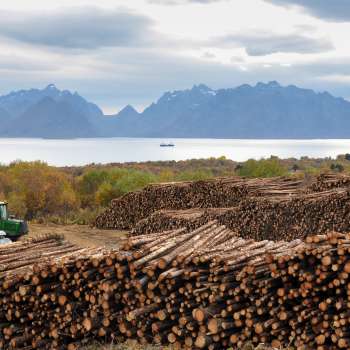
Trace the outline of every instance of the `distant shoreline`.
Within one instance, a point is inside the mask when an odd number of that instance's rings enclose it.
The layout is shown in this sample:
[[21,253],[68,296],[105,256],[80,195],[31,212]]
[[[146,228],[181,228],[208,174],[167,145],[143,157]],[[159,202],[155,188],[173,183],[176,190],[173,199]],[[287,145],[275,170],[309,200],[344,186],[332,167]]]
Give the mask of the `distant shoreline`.
[[144,137],[112,136],[114,137],[104,136],[100,136],[87,137],[79,138],[81,137],[71,138],[64,138],[56,137],[58,138],[42,137],[0,137],[0,140],[5,140],[9,139],[14,140],[59,140],[65,141],[78,140],[98,140],[105,139],[114,140],[112,139],[131,140],[133,139],[138,140],[162,140],[166,139],[177,140],[214,140],[237,141],[331,141],[346,140],[350,140],[350,135],[346,138],[308,138],[251,138],[250,137],[244,138],[237,138],[205,137],[174,137],[170,136]]
[[[305,157],[317,159],[335,158],[340,154],[350,153],[350,139],[319,139],[315,140],[295,139],[291,140],[285,139],[235,139],[196,139],[162,138],[104,138],[64,139],[0,138],[0,145],[2,152],[0,159],[0,163],[9,164],[15,160],[30,161],[40,160],[55,166],[81,166],[94,163],[98,164],[161,161],[183,161],[193,159],[223,158],[241,162],[251,159],[257,160],[274,156],[284,159],[294,158],[301,159]],[[158,147],[163,142],[173,142],[177,147]]]

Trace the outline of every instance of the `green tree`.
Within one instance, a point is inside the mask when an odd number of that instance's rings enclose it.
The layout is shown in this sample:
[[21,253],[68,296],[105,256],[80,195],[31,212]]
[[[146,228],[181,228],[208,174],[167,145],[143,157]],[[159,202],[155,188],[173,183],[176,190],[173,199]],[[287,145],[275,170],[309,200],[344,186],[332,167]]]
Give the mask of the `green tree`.
[[101,184],[95,195],[97,204],[101,206],[108,206],[111,200],[120,196],[120,192],[118,188],[113,187],[113,185],[109,182],[103,182],[105,183]]
[[213,175],[211,171],[209,170],[196,170],[194,171],[185,171],[176,176],[176,180],[179,181],[194,181],[205,180],[213,177]]
[[279,159],[275,157],[271,157],[270,159],[263,159],[258,161],[253,159],[251,159],[242,164],[237,170],[238,175],[248,177],[256,178],[260,177],[264,178],[268,177],[283,176],[288,174],[288,171],[286,167],[282,165]]
[[153,182],[158,182],[158,178],[154,174],[147,172],[135,170],[129,170],[124,176],[120,177],[117,181],[113,183],[113,187],[117,189],[121,195],[125,194],[129,192],[138,190]]
[[104,170],[90,170],[81,176],[77,181],[77,189],[81,202],[83,208],[89,207],[93,207],[95,205],[95,201],[96,193],[102,184],[109,180],[109,173]]

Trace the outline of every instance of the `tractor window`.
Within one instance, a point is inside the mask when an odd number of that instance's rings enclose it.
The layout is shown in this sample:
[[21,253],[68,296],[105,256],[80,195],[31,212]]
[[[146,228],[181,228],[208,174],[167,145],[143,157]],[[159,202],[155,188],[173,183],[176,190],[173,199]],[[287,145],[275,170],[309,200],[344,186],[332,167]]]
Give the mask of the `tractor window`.
[[6,205],[0,205],[0,218],[3,220],[7,220],[7,209]]

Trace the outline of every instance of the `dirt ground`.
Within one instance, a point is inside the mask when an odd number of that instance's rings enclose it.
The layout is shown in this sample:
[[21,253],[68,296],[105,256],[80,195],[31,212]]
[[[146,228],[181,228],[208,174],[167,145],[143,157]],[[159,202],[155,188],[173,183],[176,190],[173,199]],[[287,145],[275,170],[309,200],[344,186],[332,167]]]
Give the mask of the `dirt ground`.
[[29,224],[29,237],[34,237],[39,235],[50,234],[59,234],[64,236],[66,240],[83,247],[95,247],[104,246],[112,248],[118,247],[119,244],[122,238],[126,237],[128,231],[106,230],[101,230],[97,229],[84,225],[66,225],[44,224]]

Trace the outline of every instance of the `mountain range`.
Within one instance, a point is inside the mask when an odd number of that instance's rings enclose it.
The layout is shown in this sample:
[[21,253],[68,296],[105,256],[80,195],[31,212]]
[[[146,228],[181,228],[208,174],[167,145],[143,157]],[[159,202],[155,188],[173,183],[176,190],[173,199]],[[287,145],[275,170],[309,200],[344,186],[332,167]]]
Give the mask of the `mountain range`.
[[258,83],[254,86],[245,84],[235,88],[213,90],[204,84],[196,85],[189,89],[163,93],[157,102],[153,103],[140,114],[132,106],[128,105],[116,115],[106,116],[98,106],[86,100],[78,94],[66,90],[60,91],[53,83],[42,89],[20,90],[0,97],[0,137],[78,138],[85,137],[105,137],[214,138],[255,138],[259,139],[302,138],[350,138],[350,102],[342,98],[335,97],[327,92],[319,93],[309,89],[300,88],[293,85],[281,86],[276,80],[268,83]]

